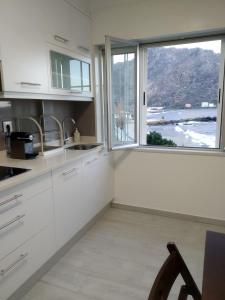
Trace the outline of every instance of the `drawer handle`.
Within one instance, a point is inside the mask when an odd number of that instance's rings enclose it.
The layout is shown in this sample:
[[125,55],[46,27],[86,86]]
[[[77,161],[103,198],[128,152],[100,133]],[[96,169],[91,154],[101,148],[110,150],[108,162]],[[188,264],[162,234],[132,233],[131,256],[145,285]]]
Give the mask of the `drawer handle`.
[[94,162],[98,160],[98,158],[95,158],[95,159],[88,161],[87,161],[85,165],[89,165]]
[[20,263],[24,261],[24,260],[28,255],[28,253],[23,253],[25,254],[21,254],[18,259],[11,264],[7,267],[6,268],[1,270],[0,273],[1,276],[4,276],[13,269]]
[[40,83],[28,82],[20,82],[21,85],[25,85],[34,86],[41,86],[41,84]]
[[71,89],[70,88],[70,93],[77,94],[78,94],[82,92],[81,90]]
[[63,176],[65,176],[77,171],[78,171],[78,168],[74,168],[72,169],[62,173]]
[[57,41],[65,44],[69,42],[69,40],[65,38],[63,38],[63,37],[58,35],[54,35],[54,39]]
[[0,226],[0,231],[15,223],[16,222],[17,222],[24,218],[25,216],[25,214],[21,215],[19,215],[13,219],[4,224],[5,225]]
[[12,197],[0,203],[0,207],[1,207],[10,203],[10,202],[14,201],[23,196],[23,194],[17,194]]

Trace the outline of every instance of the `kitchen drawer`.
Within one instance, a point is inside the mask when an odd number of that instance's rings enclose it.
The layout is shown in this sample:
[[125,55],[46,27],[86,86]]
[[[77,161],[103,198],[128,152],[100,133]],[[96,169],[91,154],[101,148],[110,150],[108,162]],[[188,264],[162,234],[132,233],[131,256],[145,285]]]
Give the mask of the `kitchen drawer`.
[[5,211],[0,216],[0,259],[7,255],[29,239],[52,221],[53,217],[53,206],[52,191],[53,190],[49,189],[36,195],[29,199],[24,199],[21,204],[14,207],[9,210]]
[[88,167],[96,164],[99,160],[101,156],[101,154],[97,153],[94,153],[90,154],[90,156],[87,156],[83,161],[83,167]]
[[79,175],[77,174],[81,171],[82,165],[82,160],[78,160],[78,161],[68,164],[67,165],[57,169],[53,171],[53,180],[55,184],[58,180],[61,182],[67,181],[68,180],[74,176],[75,175]]
[[36,179],[29,180],[22,184],[6,190],[2,192],[1,191],[0,200],[0,214],[4,211],[9,209],[20,204],[26,199],[31,197],[51,187],[51,177],[50,173],[48,173],[41,176],[34,178]]
[[0,261],[0,300],[5,300],[19,288],[25,281],[47,261],[53,254],[53,229],[52,225],[46,228],[33,238],[6,257]]

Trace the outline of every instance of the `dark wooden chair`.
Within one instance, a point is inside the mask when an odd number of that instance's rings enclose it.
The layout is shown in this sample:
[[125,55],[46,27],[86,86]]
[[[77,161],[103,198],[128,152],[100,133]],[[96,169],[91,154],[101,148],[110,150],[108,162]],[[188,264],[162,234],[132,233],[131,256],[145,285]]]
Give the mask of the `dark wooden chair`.
[[201,294],[195,282],[184,261],[179,251],[174,243],[167,243],[167,247],[170,253],[170,254],[162,266],[155,280],[150,293],[148,300],[164,300],[168,299],[169,294],[172,287],[179,274],[181,275],[184,281],[184,285],[182,285],[179,293],[178,300],[186,300],[190,294],[194,300],[201,300]]

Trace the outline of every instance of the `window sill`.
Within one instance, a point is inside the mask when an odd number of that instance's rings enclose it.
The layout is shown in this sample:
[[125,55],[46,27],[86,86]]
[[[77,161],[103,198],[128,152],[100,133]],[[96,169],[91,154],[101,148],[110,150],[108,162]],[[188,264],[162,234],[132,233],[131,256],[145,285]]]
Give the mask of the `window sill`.
[[133,149],[133,151],[141,152],[160,153],[172,154],[189,155],[211,156],[225,157],[225,152],[220,149],[203,149],[205,150],[200,149],[196,149],[182,148],[182,149],[166,147],[164,148],[158,147],[144,146],[140,146],[138,147]]

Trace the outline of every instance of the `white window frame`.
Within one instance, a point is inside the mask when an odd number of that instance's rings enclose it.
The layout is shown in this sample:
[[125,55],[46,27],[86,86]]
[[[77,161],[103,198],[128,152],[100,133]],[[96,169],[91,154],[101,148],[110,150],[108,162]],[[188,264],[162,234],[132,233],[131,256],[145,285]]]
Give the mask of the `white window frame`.
[[[139,128],[139,139],[138,143],[130,147],[136,147],[137,149],[154,150],[165,151],[165,150],[178,152],[193,153],[193,152],[200,153],[217,153],[225,151],[225,105],[224,101],[225,87],[225,33],[222,34],[208,35],[189,37],[185,38],[173,37],[162,40],[155,41],[146,43],[140,43],[139,52],[139,71],[136,78],[139,78],[139,102],[137,106],[139,109],[139,118],[137,118],[137,128]],[[147,78],[147,68],[146,70],[147,62],[147,49],[150,47],[157,47],[169,45],[199,42],[214,40],[218,40],[221,39],[220,73],[219,76],[219,92],[218,101],[219,107],[217,107],[217,126],[219,126],[219,129],[217,129],[217,135],[216,139],[217,143],[216,148],[193,147],[186,147],[180,146],[176,147],[156,146],[147,145],[146,142],[145,124],[146,120],[147,98],[144,102],[145,94],[145,90]],[[126,146],[113,147],[109,147],[109,150],[114,150],[118,149],[131,148]],[[108,127],[107,139],[109,139],[110,132]],[[108,107],[108,117],[110,112],[110,107]],[[107,78],[108,83],[109,78]],[[124,40],[118,39],[122,41]]]

